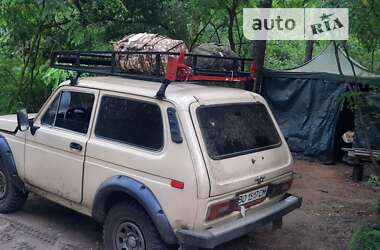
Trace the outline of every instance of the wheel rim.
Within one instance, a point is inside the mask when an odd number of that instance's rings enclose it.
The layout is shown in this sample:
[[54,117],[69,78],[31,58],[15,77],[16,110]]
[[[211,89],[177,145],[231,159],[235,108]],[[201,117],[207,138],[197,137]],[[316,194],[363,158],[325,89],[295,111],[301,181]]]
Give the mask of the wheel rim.
[[7,190],[7,180],[5,175],[0,169],[0,200],[4,198],[6,194]]
[[115,237],[116,245],[118,250],[145,250],[145,243],[143,235],[140,229],[135,223],[129,221],[123,223],[118,226],[116,233],[116,239]]

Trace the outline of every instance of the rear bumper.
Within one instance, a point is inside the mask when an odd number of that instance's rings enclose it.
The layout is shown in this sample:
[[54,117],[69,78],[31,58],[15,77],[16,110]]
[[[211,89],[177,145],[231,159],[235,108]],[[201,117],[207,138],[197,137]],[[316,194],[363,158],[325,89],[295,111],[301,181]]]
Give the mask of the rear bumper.
[[203,231],[196,231],[181,229],[176,232],[179,242],[185,246],[189,246],[205,248],[213,248],[219,245],[244,235],[265,224],[273,222],[280,219],[285,215],[296,209],[301,207],[302,202],[302,198],[287,194],[284,199],[269,207],[227,224]]

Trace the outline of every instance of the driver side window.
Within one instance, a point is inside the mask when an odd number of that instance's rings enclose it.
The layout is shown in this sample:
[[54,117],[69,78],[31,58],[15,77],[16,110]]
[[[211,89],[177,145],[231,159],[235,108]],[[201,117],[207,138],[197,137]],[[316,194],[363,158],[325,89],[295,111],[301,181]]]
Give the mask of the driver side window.
[[41,123],[70,130],[81,133],[86,134],[88,130],[90,120],[93,107],[94,99],[94,94],[76,92],[70,91],[62,91],[55,99],[42,118]]

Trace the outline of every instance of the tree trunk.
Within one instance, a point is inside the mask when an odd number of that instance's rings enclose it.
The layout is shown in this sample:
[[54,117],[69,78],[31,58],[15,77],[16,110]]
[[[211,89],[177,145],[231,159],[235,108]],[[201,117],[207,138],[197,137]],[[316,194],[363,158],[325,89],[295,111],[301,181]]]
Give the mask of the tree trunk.
[[311,60],[313,56],[314,42],[314,40],[308,40],[306,41],[305,56],[304,61],[307,62]]
[[[253,42],[253,62],[256,68],[256,71],[255,82],[253,87],[253,91],[259,93],[261,92],[262,86],[263,76],[263,72],[265,60],[266,45],[266,41],[264,40],[257,40]],[[272,6],[272,0],[261,0],[260,3],[260,8],[271,8]]]
[[236,52],[236,49],[234,37],[234,27],[235,17],[237,14],[236,12],[238,4],[236,0],[233,0],[230,8],[227,4],[227,8],[229,20],[228,25],[228,38],[230,45],[231,49]]
[[374,62],[375,48],[374,48],[371,53],[371,72],[374,72]]
[[253,91],[259,93],[261,92],[262,83],[263,79],[263,73],[265,58],[266,45],[266,41],[265,40],[261,40],[259,41],[255,41],[253,46],[254,56],[253,56],[255,68],[256,69],[255,82],[253,87]]

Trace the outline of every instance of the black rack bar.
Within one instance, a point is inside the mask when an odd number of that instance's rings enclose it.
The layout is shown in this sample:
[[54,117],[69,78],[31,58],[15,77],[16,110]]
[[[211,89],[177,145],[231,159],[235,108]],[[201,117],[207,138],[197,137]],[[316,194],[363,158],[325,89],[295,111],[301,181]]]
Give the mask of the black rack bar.
[[[73,71],[80,73],[87,73],[99,75],[110,75],[142,80],[162,82],[165,78],[161,59],[166,56],[179,56],[179,53],[169,52],[139,51],[111,51],[55,51],[53,54],[52,62],[51,66],[54,68]],[[245,64],[253,60],[249,58],[221,57],[207,55],[185,54],[186,58],[192,62],[193,75],[216,76],[223,76],[227,77],[234,76],[240,76],[245,77],[251,73],[244,70],[248,68]],[[121,55],[125,56],[140,55],[150,55],[155,57],[154,64],[154,72],[150,73],[127,72],[118,67],[117,60]],[[223,60],[230,60],[233,65],[233,71],[214,70],[201,68],[196,67],[200,58],[205,58]]]
[[[113,53],[123,55],[156,55],[158,54],[168,56],[166,55],[173,56],[177,56],[181,53],[174,52],[170,52],[148,51],[95,51],[81,51],[71,50],[73,51],[65,50],[58,50],[53,52],[53,54],[58,55],[73,55],[90,56],[103,57],[110,58],[112,54]],[[241,60],[250,61],[254,60],[252,58],[234,57],[226,57],[207,55],[194,54],[190,53],[186,53],[185,56],[188,57],[209,58],[213,59],[232,60]]]

